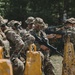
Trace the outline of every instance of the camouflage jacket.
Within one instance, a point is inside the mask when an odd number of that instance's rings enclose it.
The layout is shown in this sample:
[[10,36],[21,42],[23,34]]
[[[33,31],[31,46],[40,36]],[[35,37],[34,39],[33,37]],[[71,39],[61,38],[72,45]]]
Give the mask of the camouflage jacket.
[[0,32],[0,47],[1,45],[4,49],[5,56],[4,54],[5,57],[9,57],[10,55],[10,46],[9,42],[6,37],[4,33],[1,31]]
[[34,36],[33,36],[28,32],[24,29],[23,29],[19,31],[19,33],[26,46],[26,47],[30,47],[28,46],[33,43],[35,39]]
[[69,29],[65,29],[65,31],[69,36],[70,34],[70,39],[71,41],[74,45],[75,47],[75,28],[67,28]]
[[7,27],[4,32],[6,36],[6,37],[9,41],[12,49],[19,50],[24,46],[24,43],[19,35],[14,32],[15,31]]
[[[37,31],[34,29],[33,29],[29,31],[33,36],[34,34],[34,33],[39,37],[41,37],[41,33],[44,35],[42,36],[48,40],[46,35],[44,31],[43,30]],[[38,51],[40,48],[40,43],[39,45],[38,41],[33,42],[36,44]]]

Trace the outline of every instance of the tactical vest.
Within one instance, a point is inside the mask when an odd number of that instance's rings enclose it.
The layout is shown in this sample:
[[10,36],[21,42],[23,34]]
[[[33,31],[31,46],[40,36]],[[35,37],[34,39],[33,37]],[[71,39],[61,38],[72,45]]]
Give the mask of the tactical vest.
[[75,49],[75,31],[72,27],[72,29],[67,29],[67,33],[70,35],[70,39],[74,46]]
[[1,30],[0,35],[0,46],[3,46],[4,50],[5,55],[4,53],[5,57],[9,57],[10,55],[9,56],[10,52],[9,54],[10,46],[9,41],[7,40],[5,35]]
[[[13,42],[9,39],[7,38],[10,44],[10,56],[15,49],[15,46]],[[5,34],[5,36],[8,32],[9,31],[11,30],[7,28],[4,32]]]

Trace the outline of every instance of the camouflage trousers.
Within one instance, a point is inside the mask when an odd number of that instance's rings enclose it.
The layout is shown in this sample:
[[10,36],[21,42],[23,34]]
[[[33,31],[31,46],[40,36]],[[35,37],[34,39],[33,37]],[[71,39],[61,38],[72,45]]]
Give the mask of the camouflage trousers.
[[47,50],[45,51],[41,49],[40,52],[41,50],[41,52],[44,56],[44,60],[42,61],[43,71],[45,75],[54,75],[53,70],[53,66],[51,62],[50,61],[50,57],[49,56],[50,52],[49,51],[51,50]]
[[13,75],[24,75],[24,64],[23,63],[20,59],[16,58],[15,58],[13,62]]

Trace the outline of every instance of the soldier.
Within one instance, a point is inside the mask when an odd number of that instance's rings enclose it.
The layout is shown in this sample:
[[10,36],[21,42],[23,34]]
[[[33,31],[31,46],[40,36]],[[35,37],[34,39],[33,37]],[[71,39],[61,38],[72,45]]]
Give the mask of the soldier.
[[23,62],[16,57],[17,58],[13,59],[12,63],[13,69],[13,75],[24,75],[24,66]]
[[[64,37],[65,39],[64,47],[64,51],[63,64],[62,75],[75,75],[75,57],[73,45],[74,45],[75,48],[75,31],[73,30],[73,26],[75,23],[75,19],[74,18],[70,18],[68,19],[67,19],[65,23],[65,27],[64,32],[65,30],[66,36]],[[72,42],[72,43],[71,44],[71,42]]]
[[25,49],[27,52],[29,45],[30,47],[30,43],[31,44],[34,42],[35,38],[29,33],[24,29],[21,27],[21,22],[13,20],[9,22],[8,25],[10,27],[12,27],[17,34],[20,35],[25,45],[24,51],[22,52],[21,56],[23,56],[26,60],[26,57],[22,55],[27,55],[26,54]]
[[35,25],[34,24],[35,18],[31,16],[32,17],[28,17],[26,21],[25,21],[28,26],[26,29],[28,31],[34,27]]
[[[13,22],[13,20],[9,22],[8,25],[8,26],[12,27],[12,28],[17,34],[21,36],[22,40],[26,43],[28,41],[29,41],[31,45],[33,43],[35,39],[34,36],[33,36],[24,29],[21,27],[21,22],[17,21],[14,20]],[[29,45],[29,44],[28,43],[28,45]]]
[[[44,45],[40,45],[36,40],[35,43],[37,47],[38,50],[43,53],[44,57],[44,62],[43,60],[44,65],[43,66],[43,70],[45,75],[54,75],[53,70],[52,72],[52,67],[53,67],[50,61],[49,56],[49,50],[50,52],[49,48],[48,48]],[[30,32],[33,36],[35,34],[39,37],[40,37],[42,32],[43,35],[41,35],[45,37],[44,38],[48,40],[46,34],[43,32],[42,27],[44,26],[44,22],[43,19],[42,19],[38,17],[36,17],[34,22],[35,26],[34,29],[30,30]]]
[[[3,32],[5,33],[6,37],[9,40],[11,48],[12,51],[11,52],[14,52],[14,55],[13,56],[15,58],[13,62],[15,62],[16,61],[17,66],[13,66],[13,69],[15,69],[15,71],[14,71],[14,75],[17,75],[17,74],[15,74],[16,72],[18,73],[18,75],[23,75],[23,71],[24,71],[24,65],[21,60],[21,61],[16,57],[18,55],[18,53],[20,50],[22,50],[23,47],[24,47],[24,42],[22,41],[21,37],[17,34],[10,28],[5,25],[4,25],[4,21],[3,21],[4,19],[0,20],[1,21],[1,25],[0,25]],[[13,53],[11,53],[11,57]],[[17,72],[19,70],[20,73]],[[21,67],[19,68],[19,67]],[[3,22],[3,23],[2,23]],[[17,59],[16,58],[17,58]],[[12,60],[12,59],[11,59]],[[14,64],[15,64],[15,63]],[[16,68],[16,69],[15,68]],[[20,70],[19,69],[20,69]]]
[[10,20],[12,21],[9,21],[7,25],[8,25],[8,27],[12,28],[18,35],[19,33],[19,27],[21,24],[21,20],[20,22],[15,20]]
[[[2,31],[0,27],[0,47],[1,46],[3,46],[4,50],[4,58],[9,58],[10,56],[10,46],[9,42],[6,37],[4,33]],[[6,24],[8,20],[7,19],[3,19],[1,15],[0,17],[0,26],[3,24]]]
[[70,18],[66,20],[65,25],[65,32],[70,34],[71,41],[74,45],[74,49],[75,47],[75,40],[74,42],[75,38],[75,27],[74,29],[75,22],[75,18]]

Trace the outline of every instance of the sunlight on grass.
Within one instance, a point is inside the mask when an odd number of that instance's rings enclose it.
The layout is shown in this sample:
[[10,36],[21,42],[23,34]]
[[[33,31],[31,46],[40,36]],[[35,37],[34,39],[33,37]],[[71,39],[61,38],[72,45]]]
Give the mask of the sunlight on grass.
[[54,71],[55,75],[62,75],[62,62],[63,58],[62,57],[57,55],[54,55],[50,57],[50,60],[54,67]]

